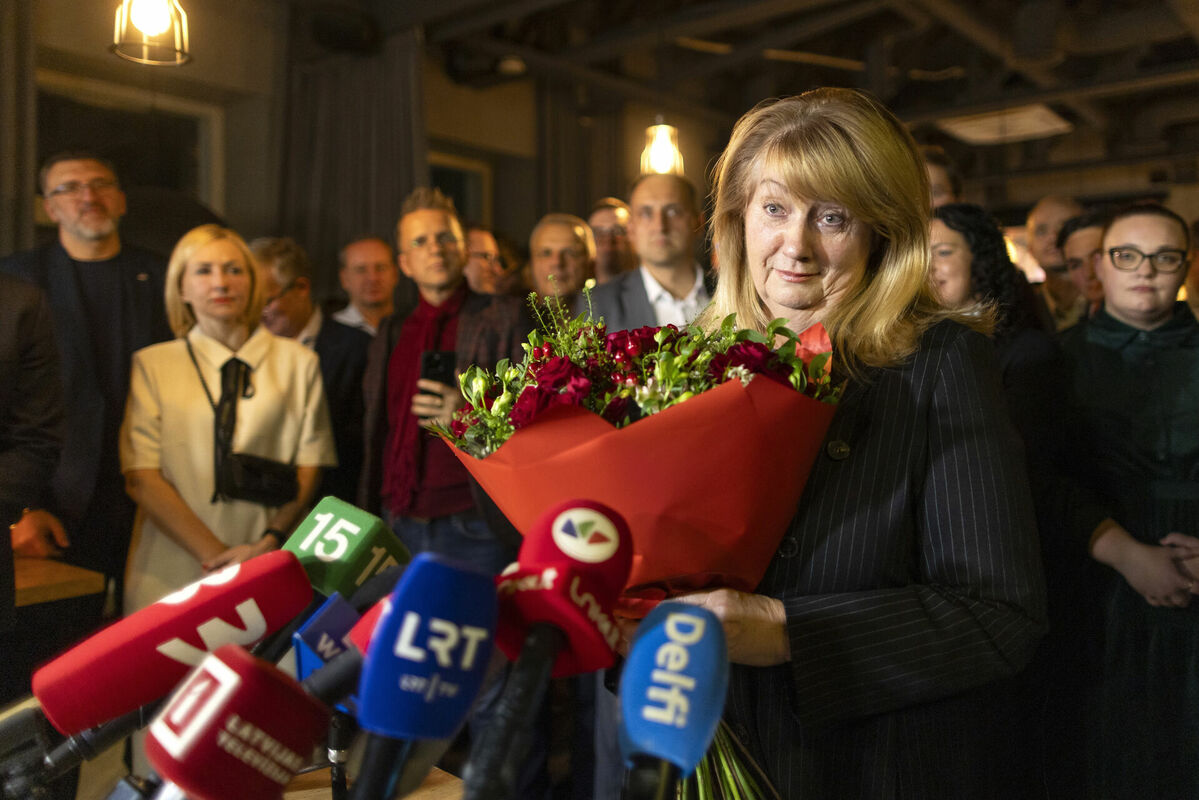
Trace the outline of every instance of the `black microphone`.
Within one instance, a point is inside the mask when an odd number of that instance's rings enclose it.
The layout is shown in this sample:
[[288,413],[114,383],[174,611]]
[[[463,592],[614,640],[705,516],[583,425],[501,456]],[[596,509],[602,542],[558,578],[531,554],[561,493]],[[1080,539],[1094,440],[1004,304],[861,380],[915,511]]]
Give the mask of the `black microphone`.
[[592,501],[579,500],[563,503],[547,511],[525,535],[517,563],[509,567],[497,581],[500,609],[496,643],[514,663],[493,713],[493,720],[473,745],[464,773],[464,800],[498,800],[511,796],[533,734],[528,713],[541,705],[550,678],[590,672],[611,666],[619,634],[612,612],[629,574],[632,557],[632,540],[624,519],[609,507]]
[[483,682],[490,657],[495,626],[496,598],[492,577],[440,556],[423,553],[411,562],[377,625],[369,647],[359,687],[359,724],[368,734],[361,769],[351,795],[354,800],[374,800],[393,796],[414,741],[446,739],[453,734],[464,720]]

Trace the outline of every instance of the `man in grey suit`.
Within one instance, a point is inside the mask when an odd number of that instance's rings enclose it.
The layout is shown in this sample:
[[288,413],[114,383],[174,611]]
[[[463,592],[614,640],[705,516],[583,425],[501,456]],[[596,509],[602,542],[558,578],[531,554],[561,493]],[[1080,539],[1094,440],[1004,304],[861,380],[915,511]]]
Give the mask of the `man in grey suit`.
[[608,331],[673,324],[681,327],[694,319],[710,300],[703,273],[695,258],[695,247],[702,230],[703,220],[695,187],[680,175],[645,174],[633,185],[630,195],[629,239],[639,262],[639,268],[622,274],[591,292],[591,312],[594,317],[603,317]]

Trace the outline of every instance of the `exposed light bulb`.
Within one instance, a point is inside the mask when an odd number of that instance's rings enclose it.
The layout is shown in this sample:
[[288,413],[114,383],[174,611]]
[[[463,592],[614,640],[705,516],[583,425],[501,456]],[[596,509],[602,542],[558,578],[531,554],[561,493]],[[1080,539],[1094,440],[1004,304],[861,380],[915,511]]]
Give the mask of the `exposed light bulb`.
[[165,0],[134,0],[131,6],[130,17],[135,27],[146,36],[151,37],[157,36],[168,30],[171,25],[171,17],[169,3]]
[[672,142],[669,127],[664,125],[657,125],[650,149],[649,161],[652,173],[668,173],[673,170],[676,150]]

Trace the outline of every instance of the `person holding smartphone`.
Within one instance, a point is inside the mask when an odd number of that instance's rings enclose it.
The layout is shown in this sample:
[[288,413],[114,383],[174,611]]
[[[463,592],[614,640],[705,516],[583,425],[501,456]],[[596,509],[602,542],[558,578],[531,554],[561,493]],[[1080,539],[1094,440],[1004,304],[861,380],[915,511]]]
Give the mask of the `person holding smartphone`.
[[515,556],[515,542],[501,542],[477,510],[469,476],[445,443],[425,430],[437,423],[448,425],[454,412],[464,404],[455,374],[473,363],[490,367],[502,358],[517,359],[532,323],[518,298],[474,293],[465,281],[466,240],[452,201],[435,189],[419,188],[406,201],[397,228],[399,269],[416,283],[420,297],[417,308],[404,318],[384,318],[370,351],[364,384],[366,453],[358,500],[364,508],[379,510],[412,553],[428,551],[449,555],[498,574]]

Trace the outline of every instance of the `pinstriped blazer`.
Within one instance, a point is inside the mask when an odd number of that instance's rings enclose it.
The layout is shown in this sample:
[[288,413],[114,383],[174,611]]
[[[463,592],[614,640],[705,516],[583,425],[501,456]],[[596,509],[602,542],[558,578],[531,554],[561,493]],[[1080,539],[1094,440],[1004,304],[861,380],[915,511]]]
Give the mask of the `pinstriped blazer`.
[[757,591],[784,600],[792,661],[772,668],[734,667],[728,707],[730,722],[761,762],[783,798],[966,798],[991,796],[1003,773],[988,735],[984,684],[1017,672],[1027,661],[1044,627],[1044,589],[1022,449],[1005,413],[991,342],[955,323],[942,322],[926,333],[917,354],[901,367],[873,370],[868,381],[850,386],[828,432],[826,446],[813,469],[795,517]]

